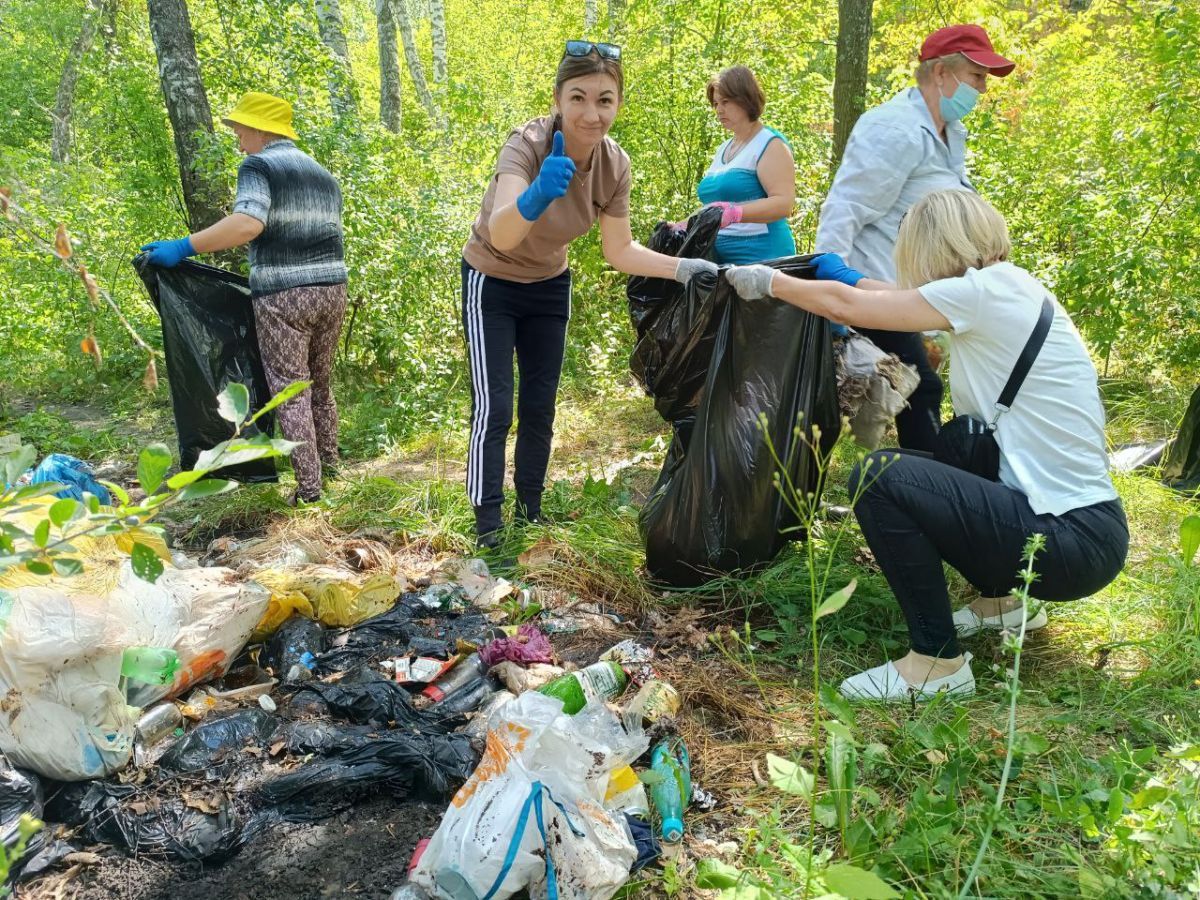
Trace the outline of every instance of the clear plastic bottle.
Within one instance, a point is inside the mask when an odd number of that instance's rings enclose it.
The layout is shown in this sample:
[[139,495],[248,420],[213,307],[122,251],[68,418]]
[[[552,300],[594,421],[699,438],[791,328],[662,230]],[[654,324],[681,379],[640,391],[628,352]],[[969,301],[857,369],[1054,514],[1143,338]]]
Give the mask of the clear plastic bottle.
[[692,795],[689,757],[682,739],[676,737],[662,741],[653,748],[651,759],[651,770],[655,776],[651,789],[651,797],[662,821],[660,834],[666,843],[676,843],[681,840],[684,832],[683,816]]

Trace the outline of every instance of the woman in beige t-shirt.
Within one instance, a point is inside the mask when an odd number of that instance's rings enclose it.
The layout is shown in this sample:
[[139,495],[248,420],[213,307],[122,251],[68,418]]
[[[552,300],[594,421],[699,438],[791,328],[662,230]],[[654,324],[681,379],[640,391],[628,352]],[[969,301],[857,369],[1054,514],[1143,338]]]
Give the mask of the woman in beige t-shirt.
[[514,480],[517,492],[516,519],[537,522],[551,446],[556,396],[570,311],[571,277],[567,262],[567,246],[599,221],[604,257],[614,269],[630,274],[687,281],[701,270],[716,275],[717,265],[703,259],[679,259],[654,252],[633,241],[629,218],[630,164],[626,153],[607,135],[623,101],[623,74],[618,46],[569,40],[557,72],[554,93],[556,112],[514,129],[499,154],[496,169],[462,255],[462,311],[472,377],[472,411],[466,488],[475,510],[477,539],[480,547],[496,547],[501,521],[506,438],[513,420],[513,352],[520,374]]

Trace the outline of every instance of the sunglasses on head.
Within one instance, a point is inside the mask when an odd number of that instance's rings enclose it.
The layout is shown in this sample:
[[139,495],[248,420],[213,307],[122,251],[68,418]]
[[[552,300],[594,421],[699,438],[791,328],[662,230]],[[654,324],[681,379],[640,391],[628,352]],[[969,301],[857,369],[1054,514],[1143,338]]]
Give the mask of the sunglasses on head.
[[600,43],[581,40],[567,40],[565,47],[565,55],[576,57],[585,57],[594,52],[602,57],[613,60],[621,60],[621,47],[608,43]]

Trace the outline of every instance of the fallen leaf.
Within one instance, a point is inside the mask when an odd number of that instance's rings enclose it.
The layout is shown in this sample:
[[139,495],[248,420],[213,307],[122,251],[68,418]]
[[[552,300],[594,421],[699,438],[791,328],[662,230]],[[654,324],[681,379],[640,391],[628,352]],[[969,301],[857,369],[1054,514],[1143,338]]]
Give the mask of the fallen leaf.
[[64,861],[69,864],[76,864],[85,866],[96,865],[100,863],[103,859],[100,854],[88,851],[79,851],[67,854],[64,858]]
[[926,751],[924,754],[925,758],[934,765],[942,765],[947,761],[947,757],[942,751],[934,749]]
[[59,258],[65,260],[69,258],[72,254],[71,243],[64,224],[59,224],[55,235],[54,246],[54,251]]
[[271,757],[278,756],[283,751],[286,746],[286,742],[281,740],[271,745],[269,752]]
[[263,751],[261,747],[253,746],[244,747],[246,753],[260,759],[263,755]]
[[129,804],[129,810],[138,816],[145,815],[149,810],[149,804],[145,801],[134,801]]
[[550,564],[555,558],[556,545],[548,537],[543,537],[517,557],[519,564],[527,568],[537,568]]
[[158,386],[158,379],[155,360],[151,357],[148,362],[142,381],[143,387],[150,392],[154,392]]
[[183,792],[181,797],[186,807],[196,810],[208,815],[213,815],[218,813],[221,809],[220,805],[209,798],[203,797],[198,797],[187,792]]

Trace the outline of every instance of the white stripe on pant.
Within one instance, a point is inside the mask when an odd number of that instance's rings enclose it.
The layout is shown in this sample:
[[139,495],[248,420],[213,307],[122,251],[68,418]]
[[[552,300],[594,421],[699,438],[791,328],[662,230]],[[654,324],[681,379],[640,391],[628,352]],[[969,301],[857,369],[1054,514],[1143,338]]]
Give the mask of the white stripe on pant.
[[485,277],[483,273],[472,270],[469,275],[468,290],[468,340],[470,351],[471,372],[475,403],[475,415],[472,421],[468,453],[467,492],[471,504],[477,506],[482,502],[482,490],[483,445],[490,408],[485,349],[482,321],[482,290]]

